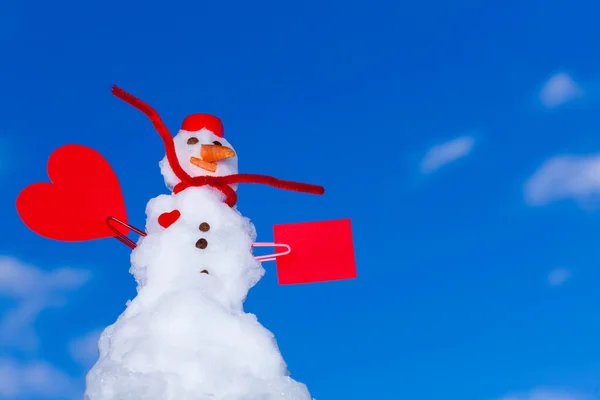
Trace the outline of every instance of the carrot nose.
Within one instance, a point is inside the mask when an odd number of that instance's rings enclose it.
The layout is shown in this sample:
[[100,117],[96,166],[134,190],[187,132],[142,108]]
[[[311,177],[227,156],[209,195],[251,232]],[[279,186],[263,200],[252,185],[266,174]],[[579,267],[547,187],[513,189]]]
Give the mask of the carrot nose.
[[203,144],[201,147],[201,158],[205,161],[211,163],[219,161],[224,159],[231,158],[235,156],[234,150],[228,147],[217,145],[207,145]]

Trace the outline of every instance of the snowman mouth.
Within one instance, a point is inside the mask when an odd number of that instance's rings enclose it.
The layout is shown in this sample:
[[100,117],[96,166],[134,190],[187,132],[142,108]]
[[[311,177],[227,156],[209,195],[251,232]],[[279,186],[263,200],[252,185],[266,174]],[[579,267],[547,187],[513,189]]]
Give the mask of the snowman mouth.
[[205,269],[200,272],[202,274],[209,274],[209,272]]
[[196,157],[191,156],[190,159],[191,164],[195,165],[197,167],[201,168],[210,172],[216,172],[217,166],[217,164],[213,162],[208,162]]
[[230,148],[225,146],[219,145],[207,145],[205,144],[201,146],[200,155],[201,158],[195,157],[194,156],[190,157],[190,162],[194,165],[198,167],[206,170],[210,172],[216,172],[217,166],[216,162],[226,159],[230,158],[235,157],[235,152]]

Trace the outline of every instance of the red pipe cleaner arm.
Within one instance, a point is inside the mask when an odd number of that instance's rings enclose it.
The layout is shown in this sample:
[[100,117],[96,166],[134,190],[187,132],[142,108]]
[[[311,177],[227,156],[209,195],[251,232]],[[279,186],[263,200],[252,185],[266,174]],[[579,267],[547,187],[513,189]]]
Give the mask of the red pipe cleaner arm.
[[149,118],[164,142],[168,162],[175,174],[181,181],[191,183],[193,178],[188,173],[183,170],[178,161],[173,140],[168,128],[164,124],[155,110],[146,103],[121,89],[115,85],[112,88],[112,94],[141,111]]
[[181,182],[175,186],[173,192],[176,194],[191,186],[194,187],[200,187],[206,185],[213,187],[221,191],[227,197],[226,202],[231,208],[237,203],[237,193],[228,185],[239,183],[247,183],[266,184],[281,189],[314,194],[324,194],[324,189],[322,186],[282,180],[269,176],[254,174],[235,174],[226,176],[200,176],[192,178],[192,183]]
[[245,183],[266,184],[277,188],[299,192],[322,195],[324,193],[324,189],[322,186],[278,179],[270,176],[255,174],[231,174],[233,175],[221,176],[198,176],[192,178],[192,183],[188,184],[184,182],[177,185],[180,191],[189,186],[200,186],[207,185],[215,187],[240,183]]
[[324,194],[324,187],[317,185],[303,183],[278,179],[270,176],[255,174],[235,174],[217,178],[219,183],[231,184],[240,183],[247,183],[266,184],[281,189],[312,194],[316,194],[320,195]]

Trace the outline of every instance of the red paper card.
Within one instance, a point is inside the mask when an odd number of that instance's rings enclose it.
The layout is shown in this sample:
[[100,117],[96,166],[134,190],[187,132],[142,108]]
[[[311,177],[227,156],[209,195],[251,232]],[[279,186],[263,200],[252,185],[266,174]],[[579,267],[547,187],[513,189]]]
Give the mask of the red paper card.
[[356,278],[357,274],[352,235],[352,229],[350,219],[274,225],[274,242],[280,244],[288,244],[291,248],[291,253],[277,258],[278,284],[294,284],[332,281]]

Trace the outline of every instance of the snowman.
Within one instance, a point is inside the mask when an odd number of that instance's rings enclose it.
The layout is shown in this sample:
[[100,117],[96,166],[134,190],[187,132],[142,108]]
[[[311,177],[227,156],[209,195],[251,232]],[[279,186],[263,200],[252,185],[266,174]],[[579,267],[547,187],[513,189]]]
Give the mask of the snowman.
[[[310,400],[311,396],[305,385],[292,379],[272,333],[260,324],[255,316],[244,312],[243,303],[249,291],[263,276],[264,270],[251,251],[257,235],[253,224],[235,208],[237,183],[249,180],[248,175],[238,174],[238,161],[236,151],[223,135],[223,127],[219,118],[204,114],[194,114],[185,119],[179,132],[172,138],[166,135],[159,120],[152,119],[165,143],[167,156],[160,162],[160,170],[171,193],[158,196],[147,204],[146,236],[140,238],[131,256],[131,272],[137,281],[137,294],[114,324],[105,329],[99,341],[99,359],[87,375],[84,400]],[[130,98],[129,102],[143,109],[141,105]]]
[[[305,385],[291,378],[273,335],[259,323],[255,316],[244,311],[243,304],[249,291],[265,273],[260,262],[276,260],[279,284],[311,283],[357,278],[350,219],[274,225],[274,244],[255,243],[256,233],[253,224],[236,210],[237,185],[241,183],[265,184],[281,189],[313,194],[324,194],[322,186],[282,180],[264,175],[238,173],[237,152],[225,138],[221,120],[208,114],[194,114],[185,119],[177,135],[172,136],[153,108],[117,87],[113,87],[113,94],[143,112],[151,121],[165,144],[165,158],[158,164],[170,194],[160,195],[147,203],[145,232],[128,224],[125,203],[117,176],[106,159],[95,150],[83,145],[67,144],[55,150],[50,156],[47,166],[49,182],[37,182],[24,188],[17,197],[16,208],[24,224],[40,236],[58,241],[79,242],[113,237],[132,248],[130,271],[137,281],[137,294],[114,324],[105,329],[99,341],[99,359],[87,375],[84,400],[312,400]],[[269,256],[253,257],[252,247],[265,245],[287,247],[289,251]],[[142,236],[137,243],[126,237],[130,230]],[[113,227],[111,222],[118,222],[126,231]]]

